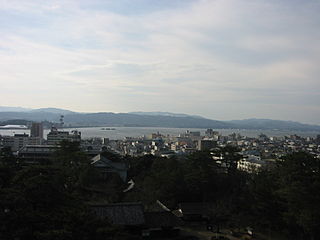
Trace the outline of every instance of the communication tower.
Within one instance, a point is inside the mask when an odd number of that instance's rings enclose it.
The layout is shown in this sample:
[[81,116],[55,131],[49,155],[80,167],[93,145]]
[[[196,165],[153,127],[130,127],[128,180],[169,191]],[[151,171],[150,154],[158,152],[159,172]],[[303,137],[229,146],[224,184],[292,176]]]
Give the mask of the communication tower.
[[64,115],[61,115],[60,118],[60,127],[63,128],[64,122]]

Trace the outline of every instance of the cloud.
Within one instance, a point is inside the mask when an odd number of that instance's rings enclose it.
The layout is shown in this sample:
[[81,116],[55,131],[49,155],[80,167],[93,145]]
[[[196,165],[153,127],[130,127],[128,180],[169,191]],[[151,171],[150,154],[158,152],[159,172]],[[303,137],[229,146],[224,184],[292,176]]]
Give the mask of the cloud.
[[[11,98],[7,105],[24,102],[29,105],[64,107],[82,111],[102,110],[115,111],[154,110],[184,112],[204,115],[208,117],[232,118],[261,116],[282,119],[294,116],[303,121],[303,116],[309,116],[305,121],[316,122],[320,115],[320,109],[315,103],[320,101],[319,71],[318,66],[320,55],[318,11],[320,7],[318,1],[303,2],[299,1],[289,2],[268,1],[220,0],[168,1],[151,6],[149,1],[135,0],[135,5],[126,1],[57,1],[52,2],[34,1],[2,1],[0,7],[2,13],[0,28],[1,85],[5,85],[0,91],[0,100]],[[264,106],[273,106],[274,111],[266,111]],[[293,114],[296,105],[300,115]]]

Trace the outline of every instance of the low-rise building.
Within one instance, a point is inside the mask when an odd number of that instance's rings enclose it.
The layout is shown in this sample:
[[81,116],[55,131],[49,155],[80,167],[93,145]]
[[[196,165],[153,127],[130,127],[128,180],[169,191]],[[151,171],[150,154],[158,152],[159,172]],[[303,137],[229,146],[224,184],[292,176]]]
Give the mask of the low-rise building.
[[50,145],[59,145],[61,141],[68,140],[66,141],[79,142],[81,141],[81,132],[80,132],[76,130],[72,131],[71,134],[67,131],[59,131],[57,128],[53,127],[49,133],[47,135],[47,144]]
[[14,134],[14,141],[12,149],[12,151],[16,152],[17,151],[28,144],[29,136],[28,134],[24,133],[22,134]]
[[58,145],[26,145],[18,151],[18,158],[23,162],[28,164],[39,163],[53,159],[55,151],[58,149]]
[[266,165],[266,162],[259,157],[254,155],[248,155],[250,156],[245,156],[240,160],[238,161],[237,168],[240,170],[245,171],[250,173],[258,171],[260,169]]

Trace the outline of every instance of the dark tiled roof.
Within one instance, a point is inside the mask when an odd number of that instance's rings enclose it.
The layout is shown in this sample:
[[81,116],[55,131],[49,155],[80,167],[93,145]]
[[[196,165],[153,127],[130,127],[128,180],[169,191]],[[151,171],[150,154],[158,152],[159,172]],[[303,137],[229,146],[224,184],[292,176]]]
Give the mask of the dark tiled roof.
[[174,227],[181,226],[183,222],[180,219],[170,212],[146,212],[145,214],[146,226],[150,228],[169,227]]
[[188,214],[205,214],[212,208],[213,204],[211,203],[204,203],[200,202],[192,203],[186,202],[188,203],[181,203],[180,202],[179,207],[181,210],[183,215]]
[[119,225],[141,225],[145,224],[145,221],[143,209],[143,205],[140,203],[118,203],[114,204],[91,204],[91,207],[99,217],[103,218],[107,218],[112,224]]

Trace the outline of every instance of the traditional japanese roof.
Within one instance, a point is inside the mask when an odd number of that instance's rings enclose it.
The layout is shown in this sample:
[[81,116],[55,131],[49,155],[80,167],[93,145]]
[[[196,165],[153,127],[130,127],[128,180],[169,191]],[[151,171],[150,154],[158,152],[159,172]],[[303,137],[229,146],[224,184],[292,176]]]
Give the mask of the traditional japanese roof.
[[90,204],[91,207],[99,217],[108,219],[112,224],[119,225],[141,225],[145,224],[144,212],[143,205],[140,203],[116,203],[112,204]]
[[186,203],[181,203],[180,202],[179,207],[183,215],[190,214],[207,214],[208,210],[212,207],[212,203],[194,202],[196,203],[190,202],[184,202]]
[[180,226],[184,223],[181,220],[172,213],[170,212],[165,211],[161,212],[146,212],[145,215],[146,226],[150,228],[169,227],[175,227]]
[[95,166],[96,167],[110,167],[114,169],[121,170],[127,170],[127,167],[125,163],[121,162],[114,162],[105,157],[100,154],[97,155],[91,159],[91,164]]

